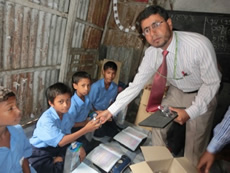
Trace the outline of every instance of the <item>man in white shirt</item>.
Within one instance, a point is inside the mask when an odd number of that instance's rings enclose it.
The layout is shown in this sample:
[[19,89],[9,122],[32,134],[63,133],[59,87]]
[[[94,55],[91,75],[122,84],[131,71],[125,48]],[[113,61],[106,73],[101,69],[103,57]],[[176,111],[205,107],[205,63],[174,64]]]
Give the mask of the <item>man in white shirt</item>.
[[[145,51],[145,55],[140,65],[137,73],[132,83],[122,92],[118,95],[115,102],[106,110],[99,114],[101,121],[104,122],[113,115],[115,115],[134,99],[143,88],[146,83],[155,73],[161,64],[163,58],[162,51],[166,49],[169,53],[167,55],[167,76],[161,76],[166,78],[169,85],[169,89],[167,92],[167,96],[162,100],[161,105],[166,105],[170,106],[170,109],[177,112],[178,116],[174,121],[182,125],[186,123],[185,157],[186,157],[196,166],[201,153],[205,150],[208,142],[212,124],[213,117],[217,103],[215,97],[220,85],[220,74],[218,70],[215,52],[211,42],[205,37],[197,33],[174,31],[173,30],[172,22],[164,8],[157,6],[148,7],[140,13],[137,19],[137,29],[142,36],[151,46]],[[152,137],[153,145],[158,145],[167,146],[166,134],[170,126],[164,129],[153,129]],[[186,109],[177,109],[172,107],[186,107]]]

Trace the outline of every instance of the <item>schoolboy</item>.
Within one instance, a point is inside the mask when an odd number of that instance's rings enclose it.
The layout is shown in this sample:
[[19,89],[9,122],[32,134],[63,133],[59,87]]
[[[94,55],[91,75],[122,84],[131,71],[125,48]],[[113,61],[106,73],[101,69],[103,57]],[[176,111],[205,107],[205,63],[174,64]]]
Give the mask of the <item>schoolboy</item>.
[[[91,82],[91,77],[87,72],[83,71],[78,71],[73,74],[72,79],[72,86],[74,90],[74,93],[71,99],[71,104],[70,108],[68,112],[71,117],[71,121],[74,122],[75,126],[73,127],[71,131],[74,132],[79,130],[87,124],[90,120],[90,118],[88,118],[89,113],[92,108],[92,106],[90,102],[88,94],[90,90]],[[89,140],[84,136],[82,136],[77,140],[82,143],[83,148],[85,149],[86,153],[88,153],[99,144],[98,142]]]
[[75,128],[71,130],[74,131],[75,131],[82,127],[84,127],[87,123],[89,121],[88,116],[89,113],[92,108],[92,106],[90,102],[88,94],[90,90],[91,82],[91,77],[87,72],[83,71],[77,71],[79,72],[75,72],[72,77],[72,86],[74,90],[74,93],[72,97],[71,98],[71,104],[70,108],[68,112],[71,116],[71,118],[74,122],[75,124]]
[[[85,126],[80,130],[74,133],[70,134],[70,130],[73,124],[70,120],[68,112],[71,102],[71,92],[70,88],[66,85],[62,83],[56,83],[48,87],[46,94],[48,102],[50,108],[45,111],[42,115],[38,121],[32,137],[29,142],[33,145],[33,150],[32,155],[29,159],[30,162],[36,170],[37,172],[46,173],[62,173],[64,165],[64,159],[66,151],[67,145],[76,140],[81,136],[98,128],[99,126],[98,121],[91,121]],[[80,153],[80,160],[83,160],[85,156],[85,152],[83,148],[81,148]]]
[[[105,110],[115,101],[118,91],[118,85],[114,82],[112,81],[115,79],[117,70],[117,66],[115,62],[111,61],[108,61],[104,64],[102,74],[103,74],[103,78],[99,80],[92,84],[91,89],[89,95],[90,101],[92,104],[94,112],[95,111]],[[101,137],[108,136],[112,137],[118,133],[118,128],[114,120],[110,119],[112,120],[107,122],[108,123],[103,124],[101,128],[95,131],[94,136],[95,137]],[[93,138],[96,139],[98,138]]]
[[99,80],[92,84],[89,95],[90,101],[92,103],[94,111],[95,110],[104,110],[106,109],[114,102],[118,92],[118,85],[114,82],[112,81],[115,79],[117,70],[117,66],[115,62],[111,61],[108,61],[104,64],[102,74],[103,74],[103,78]]
[[29,167],[29,163],[27,158],[32,154],[32,149],[30,144],[24,133],[22,127],[18,124],[21,119],[21,113],[16,103],[16,97],[14,93],[10,90],[1,86],[0,87],[0,142],[0,164],[1,172],[10,173],[18,173],[25,172],[23,173],[37,172],[31,167]]

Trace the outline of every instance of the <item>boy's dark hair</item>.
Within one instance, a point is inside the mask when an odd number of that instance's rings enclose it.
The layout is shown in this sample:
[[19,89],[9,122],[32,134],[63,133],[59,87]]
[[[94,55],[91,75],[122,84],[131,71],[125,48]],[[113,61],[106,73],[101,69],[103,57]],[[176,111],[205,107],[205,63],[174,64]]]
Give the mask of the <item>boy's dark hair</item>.
[[155,5],[151,5],[153,6],[150,6],[146,8],[141,12],[140,13],[137,18],[136,21],[136,28],[139,33],[141,38],[145,41],[145,37],[141,34],[143,33],[141,26],[141,22],[145,19],[154,14],[158,14],[162,17],[163,17],[166,22],[169,18],[168,12],[163,8],[159,6]]
[[115,71],[117,71],[117,64],[115,62],[111,61],[108,61],[104,64],[103,69],[104,71],[110,68]]
[[57,83],[56,83],[52,85],[47,88],[46,93],[47,101],[51,101],[49,102],[54,103],[54,99],[59,95],[64,94],[69,94],[71,98],[72,92],[71,94],[71,89],[66,84],[59,82]]
[[72,77],[72,85],[73,83],[78,84],[78,83],[81,79],[85,79],[86,78],[90,80],[91,82],[91,78],[90,74],[86,73],[88,72],[82,71],[77,71],[79,72],[75,72]]
[[14,92],[9,89],[6,88],[2,86],[0,86],[0,102],[2,102],[8,100],[9,97],[13,97],[14,96],[15,97],[16,96]]

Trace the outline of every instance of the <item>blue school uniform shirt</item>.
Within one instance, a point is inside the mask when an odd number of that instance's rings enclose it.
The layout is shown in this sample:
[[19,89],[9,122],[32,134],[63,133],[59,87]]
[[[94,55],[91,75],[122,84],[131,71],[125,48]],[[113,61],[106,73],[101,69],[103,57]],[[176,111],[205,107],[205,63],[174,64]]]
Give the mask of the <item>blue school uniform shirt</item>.
[[52,147],[57,147],[62,138],[67,134],[70,134],[73,123],[70,121],[68,113],[64,114],[62,120],[59,117],[56,111],[53,107],[51,107],[45,111],[41,116],[38,121],[32,137],[30,138],[30,142],[34,147],[39,148],[51,146]]
[[73,96],[71,98],[71,104],[70,108],[68,112],[71,117],[71,119],[75,122],[82,122],[86,120],[90,111],[92,108],[91,103],[90,103],[88,95],[84,96],[85,100],[86,101],[82,101],[80,97],[76,94],[76,91]]
[[91,89],[89,95],[90,101],[96,110],[103,110],[107,109],[112,102],[114,102],[115,99],[117,95],[118,91],[118,87],[116,83],[112,82],[107,90],[105,87],[104,80],[104,79],[105,78],[101,79],[92,84]]
[[[14,126],[7,126],[8,129],[10,133],[10,148],[4,147],[0,147],[0,172],[9,173],[21,173],[23,172],[22,169],[20,162],[20,161],[23,157],[26,158],[32,155],[32,148],[30,143],[29,142],[29,141],[25,135],[23,130],[21,126],[20,125],[16,125]],[[30,168],[32,173],[36,172],[32,167]]]

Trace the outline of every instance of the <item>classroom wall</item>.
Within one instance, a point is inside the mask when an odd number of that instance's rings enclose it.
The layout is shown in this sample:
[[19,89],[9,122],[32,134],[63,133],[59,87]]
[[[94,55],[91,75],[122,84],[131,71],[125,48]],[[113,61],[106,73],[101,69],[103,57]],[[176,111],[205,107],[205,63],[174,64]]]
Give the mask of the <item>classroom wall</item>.
[[[17,94],[18,98],[19,106],[22,111],[23,119],[22,123],[26,123],[37,119],[43,111],[47,108],[47,104],[44,92],[48,86],[58,81],[70,81],[73,72],[80,70],[88,71],[95,79],[97,71],[97,61],[105,58],[110,59],[118,60],[122,62],[121,76],[120,78],[123,83],[128,84],[133,78],[141,61],[145,47],[139,38],[135,30],[124,31],[119,29],[114,19],[113,6],[113,0],[19,0],[0,0],[0,84],[9,87]],[[169,9],[188,11],[213,12],[222,13],[230,13],[228,9],[230,5],[230,1],[228,0],[192,0],[117,0],[118,13],[121,24],[126,28],[131,29],[135,22],[136,17],[140,11],[150,4],[157,3]]]
[[[192,0],[173,0],[174,2],[174,10],[188,11],[201,12],[221,13],[230,13],[229,6],[230,8],[230,1],[228,0]],[[169,5],[167,5],[168,10],[169,9]]]

